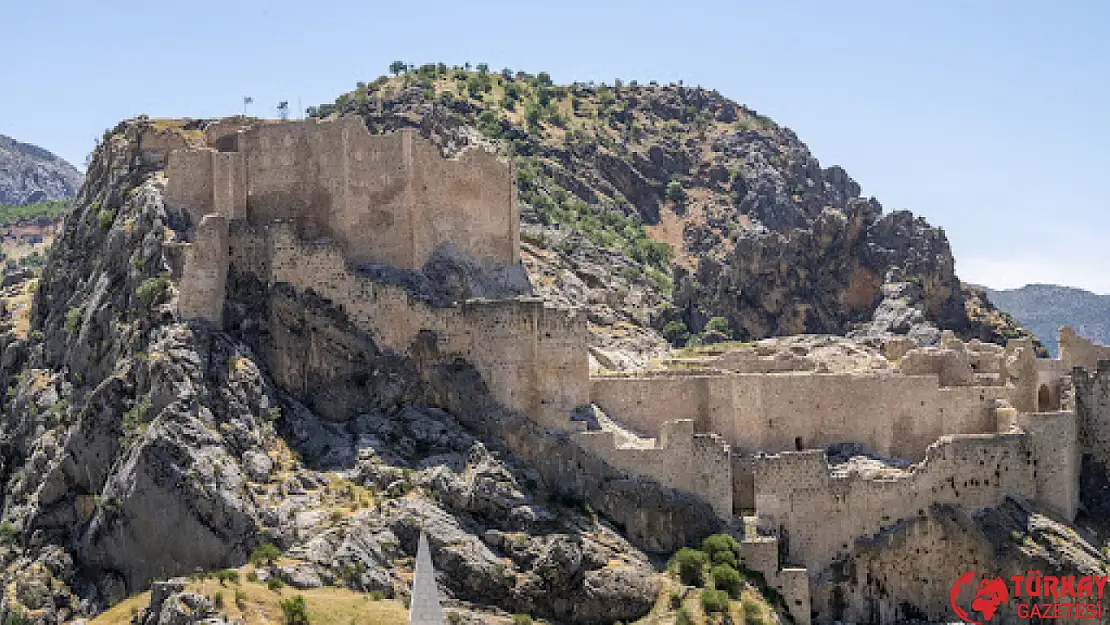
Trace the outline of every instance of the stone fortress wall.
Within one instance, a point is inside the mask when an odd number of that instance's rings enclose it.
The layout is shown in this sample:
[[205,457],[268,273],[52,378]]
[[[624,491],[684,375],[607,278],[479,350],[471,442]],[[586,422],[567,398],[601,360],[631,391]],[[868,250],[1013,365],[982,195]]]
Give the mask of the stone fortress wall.
[[[462,356],[475,366],[498,401],[548,428],[567,431],[579,445],[622,473],[645,476],[703,498],[740,535],[744,562],[782,592],[797,622],[810,622],[809,585],[858,540],[867,539],[939,502],[975,509],[996,505],[1009,496],[1025,498],[1064,518],[1075,517],[1080,453],[1110,460],[1110,433],[1104,425],[1110,405],[1110,367],[1086,375],[1110,350],[1064,333],[1060,360],[1036,359],[1029,341],[1013,341],[1005,348],[944,336],[938,349],[890,343],[886,357],[899,363],[900,372],[853,374],[786,371],[773,363],[694,371],[646,371],[589,377],[586,322],[582,312],[554,309],[531,297],[504,301],[469,301],[440,309],[413,298],[405,288],[375,281],[358,268],[365,261],[418,270],[438,246],[450,244],[488,265],[519,263],[518,215],[511,168],[490,154],[473,149],[450,161],[411,130],[371,137],[359,119],[243,126],[231,123],[209,125],[203,148],[152,138],[150,161],[167,163],[167,203],[187,210],[195,226],[195,238],[186,251],[179,298],[180,316],[220,322],[228,270],[251,273],[268,283],[285,283],[331,300],[381,347],[415,355],[434,336],[434,351],[443,357]],[[824,447],[857,442],[874,454],[917,462],[909,466],[830,465]],[[572,410],[593,403],[618,425],[616,429],[570,420]],[[782,566],[780,553],[797,566]]]
[[493,264],[519,263],[519,235],[514,172],[493,153],[478,149],[465,150],[454,159],[443,159],[437,148],[410,129],[382,136],[371,136],[361,119],[351,117],[325,122],[308,121],[264,125],[234,132],[234,127],[220,127],[208,137],[212,147],[174,151],[167,164],[166,204],[186,210],[197,224],[205,214],[215,213],[259,225],[281,220],[294,224],[300,237],[309,240],[325,238],[337,243],[351,263],[372,262],[407,269],[419,269],[439,246],[451,243],[471,258]]

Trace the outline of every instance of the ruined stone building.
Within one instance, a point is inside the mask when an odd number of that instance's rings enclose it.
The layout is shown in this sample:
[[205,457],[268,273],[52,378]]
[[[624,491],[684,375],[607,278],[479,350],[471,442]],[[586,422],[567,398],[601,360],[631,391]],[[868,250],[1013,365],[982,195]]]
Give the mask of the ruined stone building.
[[[1059,360],[1036,359],[1031,343],[1016,340],[1004,347],[945,336],[940,347],[922,348],[892,340],[885,347],[896,370],[877,372],[796,371],[774,359],[717,362],[698,369],[589,374],[586,320],[580,311],[552,308],[538,299],[472,300],[438,308],[414,297],[404,286],[379,281],[356,269],[365,262],[416,271],[446,245],[486,267],[520,266],[518,216],[512,167],[484,149],[470,149],[449,160],[415,130],[372,137],[358,118],[241,127],[228,123],[210,125],[202,143],[190,145],[152,131],[143,143],[150,161],[166,163],[166,202],[190,215],[194,236],[186,251],[178,304],[181,317],[221,323],[228,271],[252,274],[267,284],[284,283],[330,300],[382,348],[408,354],[431,339],[437,352],[464,358],[475,366],[498,401],[548,429],[566,432],[584,449],[617,470],[702,497],[741,540],[745,564],[779,589],[798,623],[830,620],[827,593],[812,592],[821,576],[860,539],[872,537],[936,504],[957,504],[973,511],[1017,497],[1069,522],[1077,511],[1079,466],[1085,456],[1106,463],[1110,442],[1104,416],[1110,408],[1109,348],[1096,346],[1064,329]],[[858,444],[876,457],[906,460],[868,470],[840,470],[829,464],[825,449],[843,443]],[[896,616],[899,609],[894,598],[877,609]]]

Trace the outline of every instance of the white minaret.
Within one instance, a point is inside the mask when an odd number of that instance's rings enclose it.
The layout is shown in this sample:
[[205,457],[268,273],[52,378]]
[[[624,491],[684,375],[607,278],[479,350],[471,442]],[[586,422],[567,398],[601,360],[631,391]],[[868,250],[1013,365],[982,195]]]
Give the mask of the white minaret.
[[444,625],[443,614],[438,597],[438,591],[429,549],[425,534],[421,528],[410,603],[410,625]]

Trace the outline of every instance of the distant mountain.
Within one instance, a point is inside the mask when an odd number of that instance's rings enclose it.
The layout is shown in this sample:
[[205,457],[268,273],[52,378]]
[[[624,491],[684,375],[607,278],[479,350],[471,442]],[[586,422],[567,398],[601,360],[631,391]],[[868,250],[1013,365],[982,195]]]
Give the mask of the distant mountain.
[[0,205],[18,205],[71,198],[76,195],[83,177],[75,167],[63,159],[40,147],[18,141],[0,134]]
[[1044,344],[1053,356],[1057,355],[1057,343],[1059,326],[1072,326],[1079,335],[1104,344],[1110,344],[1110,295],[1100,295],[1081,289],[1056,285],[1032,284],[1018,289],[1006,290],[985,289],[990,299],[998,308],[1008,312],[1020,323],[1034,333]]

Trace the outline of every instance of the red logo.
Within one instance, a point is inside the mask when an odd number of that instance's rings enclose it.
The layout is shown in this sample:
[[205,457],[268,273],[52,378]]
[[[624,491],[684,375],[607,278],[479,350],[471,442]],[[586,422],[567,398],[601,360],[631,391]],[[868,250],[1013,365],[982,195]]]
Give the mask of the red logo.
[[970,612],[979,613],[981,620],[975,620],[958,602],[962,590],[977,578],[976,571],[970,571],[958,577],[950,589],[950,604],[957,617],[971,625],[983,625],[994,618],[1012,597],[1019,602],[1016,607],[1017,617],[1023,619],[1101,619],[1103,612],[1102,601],[1105,587],[1110,580],[1110,576],[1062,576],[1042,575],[1040,571],[1028,571],[1026,575],[1013,576],[1009,578],[1012,585],[1012,595],[1009,587],[1003,577],[983,577],[975,588],[974,597],[970,605]]
[[1009,595],[1005,581],[1001,577],[987,578],[981,580],[975,592],[975,596],[971,606],[972,611],[978,611],[982,616],[982,621],[972,620],[967,611],[960,607],[957,602],[961,589],[973,581],[977,572],[971,571],[960,576],[953,585],[950,591],[950,603],[956,615],[965,622],[974,625],[979,625],[992,619],[997,613],[1000,607],[1008,602]]

